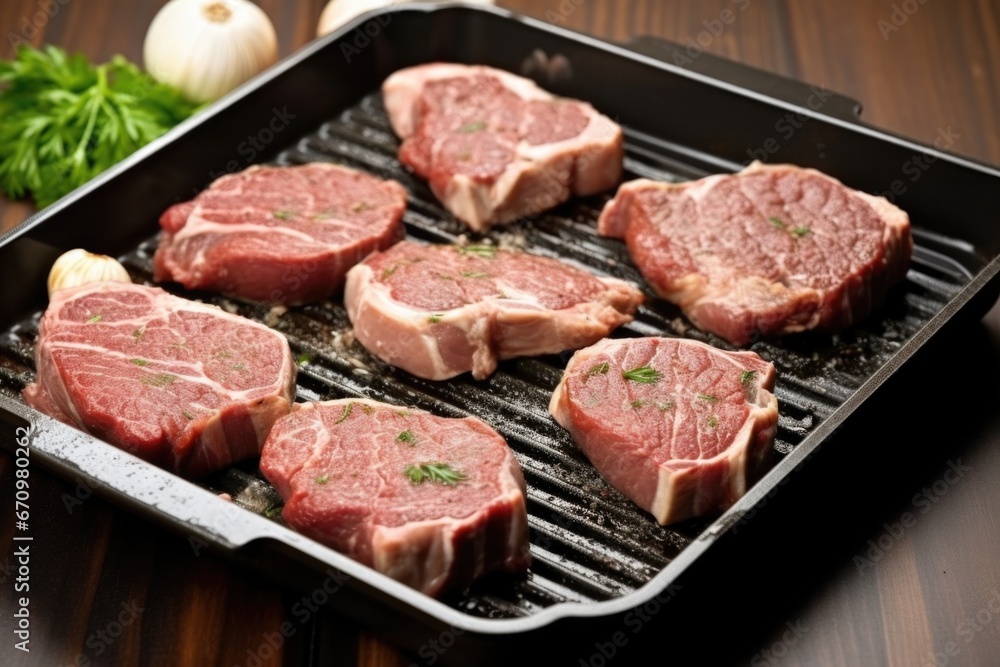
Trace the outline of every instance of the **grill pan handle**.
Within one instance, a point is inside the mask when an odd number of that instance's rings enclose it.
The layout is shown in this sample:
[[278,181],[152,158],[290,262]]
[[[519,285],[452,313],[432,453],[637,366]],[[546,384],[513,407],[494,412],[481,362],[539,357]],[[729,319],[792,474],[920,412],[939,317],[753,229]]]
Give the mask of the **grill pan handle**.
[[693,44],[685,46],[654,36],[637,36],[623,45],[629,49],[679,67],[799,106],[808,107],[811,95],[815,99],[815,90],[823,90],[827,97],[823,104],[823,113],[849,122],[860,123],[861,102],[846,96],[828,91],[821,86],[815,86],[702,51],[700,46]]

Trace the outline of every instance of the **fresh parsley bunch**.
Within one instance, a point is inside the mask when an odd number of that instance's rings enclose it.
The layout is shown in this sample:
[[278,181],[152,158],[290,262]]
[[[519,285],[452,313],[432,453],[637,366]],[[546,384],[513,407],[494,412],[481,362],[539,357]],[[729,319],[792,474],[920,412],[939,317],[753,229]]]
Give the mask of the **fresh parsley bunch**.
[[48,205],[159,136],[192,114],[196,107],[173,88],[156,81],[122,56],[115,56],[110,62],[96,66],[81,55],[68,56],[60,47],[48,46],[42,50],[23,44],[12,61],[0,61],[0,191],[12,198],[21,198],[30,193],[40,208]]

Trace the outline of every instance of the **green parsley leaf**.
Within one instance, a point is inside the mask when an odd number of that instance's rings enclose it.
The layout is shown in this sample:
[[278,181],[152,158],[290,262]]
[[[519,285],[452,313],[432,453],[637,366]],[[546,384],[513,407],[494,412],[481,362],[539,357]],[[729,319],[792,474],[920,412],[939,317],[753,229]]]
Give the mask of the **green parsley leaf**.
[[354,403],[350,402],[345,406],[341,415],[334,423],[339,424],[347,420],[351,413],[353,409]]
[[442,484],[449,486],[454,486],[458,483],[466,479],[466,474],[454,469],[448,463],[426,463],[428,464],[410,465],[404,469],[404,474],[415,484],[421,484],[425,481],[429,481]]
[[662,373],[647,365],[627,371],[623,371],[622,376],[626,379],[635,382],[645,384],[653,384],[659,381],[662,377]]
[[610,366],[608,362],[602,362],[604,363],[597,364],[593,366],[588,370],[586,374],[588,377],[598,375],[603,375],[608,373],[610,369]]
[[460,254],[470,255],[490,259],[494,258],[497,252],[496,246],[488,245],[469,245],[465,246],[458,246],[457,249]]
[[192,114],[198,108],[170,86],[160,83],[120,55],[96,66],[81,55],[70,55],[53,45],[39,49],[22,43],[12,61],[0,61],[0,179],[0,191],[14,199],[31,195],[40,209],[47,206],[158,137]]
[[164,373],[157,374],[148,374],[139,379],[144,384],[159,388],[162,388],[170,385],[177,379],[175,375]]

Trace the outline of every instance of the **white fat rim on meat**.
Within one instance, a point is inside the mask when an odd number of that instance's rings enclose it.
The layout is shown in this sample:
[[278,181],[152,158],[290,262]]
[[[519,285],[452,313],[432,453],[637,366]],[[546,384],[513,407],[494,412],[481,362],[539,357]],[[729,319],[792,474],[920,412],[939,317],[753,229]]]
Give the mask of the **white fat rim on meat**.
[[[115,291],[134,291],[152,297],[150,314],[145,318],[103,322],[101,326],[122,326],[131,330],[154,319],[168,320],[170,315],[185,311],[206,314],[248,327],[253,327],[274,335],[274,331],[264,325],[224,310],[216,306],[183,299],[156,288],[161,293],[149,295],[150,288],[134,284],[114,283]],[[223,394],[243,397],[252,393],[269,392],[274,388],[279,388],[281,394],[291,398],[291,393],[280,380],[290,372],[294,378],[294,362],[289,348],[285,345],[285,352],[281,370],[277,373],[275,382],[267,387],[258,387],[240,392],[224,388],[205,377],[201,378],[174,373],[186,380],[220,388]],[[49,307],[59,309],[66,303],[94,293],[108,294],[108,286],[103,283],[93,283],[79,287],[60,290],[54,294]],[[47,340],[42,342],[48,350],[54,348],[92,350],[106,356],[110,355],[128,357],[123,353],[113,352],[104,347],[70,342],[54,343]],[[77,423],[82,423],[73,401],[69,399],[64,383],[60,382],[59,390],[65,400],[59,403],[59,407],[72,413]],[[157,299],[165,295],[171,302],[179,305],[175,308],[163,307]],[[192,366],[183,362],[171,361],[165,363]],[[51,395],[54,388],[46,384],[45,390]],[[159,363],[157,359],[151,357],[150,362]],[[202,367],[199,361],[196,367]]]
[[[673,462],[682,463],[689,462],[695,465],[702,466],[715,462],[729,459],[733,473],[729,480],[739,482],[738,488],[732,489],[734,497],[742,497],[746,491],[746,477],[742,473],[747,470],[747,458],[753,438],[757,435],[756,427],[761,416],[778,410],[777,399],[772,392],[760,390],[758,394],[762,397],[766,394],[766,404],[757,403],[753,406],[744,423],[733,439],[732,444],[713,458],[677,459]],[[674,477],[687,470],[678,471],[661,465],[651,512],[659,523],[664,524],[673,513],[672,500],[677,497],[673,491]],[[742,371],[745,367],[732,357],[733,353],[719,355],[732,365],[735,370]],[[744,355],[748,353],[744,352],[735,355]]]
[[398,136],[405,139],[414,133],[417,120],[415,116],[416,102],[427,83],[443,79],[479,75],[493,76],[499,78],[504,86],[524,99],[545,101],[553,99],[553,95],[538,86],[532,81],[505,71],[485,66],[442,63],[433,63],[408,68],[395,72],[386,79],[382,87],[385,106],[393,129]]
[[[468,223],[469,227],[475,231],[484,231],[490,227],[493,213],[504,204],[525,173],[550,168],[552,162],[561,158],[569,160],[569,181],[564,183],[553,180],[551,189],[560,189],[560,196],[553,198],[563,201],[572,193],[576,157],[574,152],[592,147],[600,147],[602,142],[614,139],[620,132],[618,126],[602,116],[589,105],[581,102],[589,112],[588,125],[579,134],[560,141],[534,145],[522,140],[515,150],[514,159],[497,180],[490,186],[485,188],[464,174],[456,174],[449,180],[446,191],[435,193],[456,216]],[[442,135],[436,139],[432,152],[438,152],[440,143],[448,139],[448,135]],[[525,117],[524,123],[530,122],[530,118]]]
[[[422,579],[422,589],[435,590],[451,573],[454,560],[452,536],[466,524],[474,524],[485,510],[480,510],[464,517],[444,516],[436,519],[409,523],[396,527],[377,526],[371,537],[374,569],[393,578],[408,581],[413,578],[402,575],[418,572],[432,575],[427,580]],[[412,542],[415,531],[429,535],[434,542],[442,548],[443,557],[440,562],[442,566],[429,573],[426,568],[427,564],[409,559],[391,559],[387,557],[387,547],[393,544],[407,544]],[[506,455],[507,468],[501,478],[501,492],[497,499],[503,504],[511,506],[524,505],[526,498],[525,491],[512,471],[519,468],[512,451],[508,448]],[[329,432],[312,422],[301,426],[298,430],[308,430],[322,436],[313,440],[312,455],[288,475],[289,479],[310,466],[329,441]],[[505,553],[508,557],[518,552],[522,546],[518,537],[523,534],[526,527],[520,525],[521,514],[514,512],[512,516],[511,528]],[[352,398],[324,401],[325,406],[355,404],[367,405],[375,409],[385,409],[388,405],[371,399]],[[309,403],[297,405],[295,412],[307,412],[319,409],[319,404]],[[418,408],[406,407],[412,414],[433,414]],[[470,417],[481,423],[486,424],[475,417]]]
[[[395,319],[407,322],[418,335],[423,348],[422,354],[431,361],[436,377],[450,377],[454,370],[445,364],[437,340],[433,334],[429,316],[441,315],[435,324],[448,324],[462,330],[475,348],[473,359],[474,368],[493,365],[495,361],[488,339],[490,315],[499,308],[508,313],[519,310],[534,312],[545,310],[535,295],[509,287],[500,279],[496,283],[507,297],[502,305],[490,300],[484,300],[449,310],[439,311],[420,309],[400,303],[391,297],[391,287],[376,281],[373,270],[366,264],[358,264],[348,274],[349,307],[354,311],[351,315],[352,321],[357,322],[364,308],[372,308]],[[380,339],[375,344],[375,353],[379,353],[383,343]]]

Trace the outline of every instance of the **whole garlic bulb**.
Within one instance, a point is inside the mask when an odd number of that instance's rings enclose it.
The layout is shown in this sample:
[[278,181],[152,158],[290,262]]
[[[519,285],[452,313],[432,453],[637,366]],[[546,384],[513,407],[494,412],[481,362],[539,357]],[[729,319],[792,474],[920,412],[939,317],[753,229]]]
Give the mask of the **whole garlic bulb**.
[[47,283],[49,297],[59,289],[97,282],[118,282],[131,283],[131,278],[128,272],[118,261],[111,257],[103,255],[91,253],[83,249],[73,249],[61,255],[54,263],[50,270]]
[[[360,14],[371,10],[412,1],[413,0],[330,0],[322,12],[318,23],[317,36],[322,36],[329,33],[345,24]],[[494,0],[477,0],[486,4],[494,4]]]
[[247,0],[170,0],[158,12],[149,26],[144,43],[144,64],[147,71],[159,81],[172,85],[194,102],[205,102],[215,100],[277,61],[277,36],[272,23],[262,9]]

